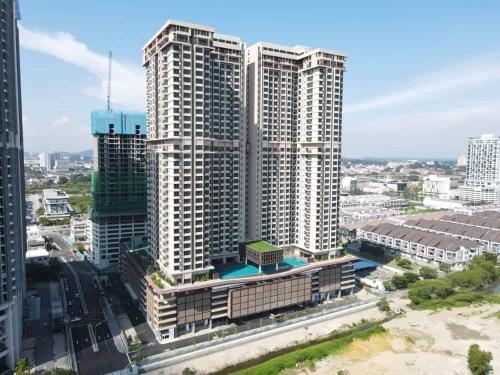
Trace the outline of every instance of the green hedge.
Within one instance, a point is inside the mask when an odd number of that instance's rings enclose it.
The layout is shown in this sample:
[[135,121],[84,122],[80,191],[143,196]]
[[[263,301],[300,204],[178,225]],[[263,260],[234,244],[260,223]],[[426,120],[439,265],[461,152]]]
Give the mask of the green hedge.
[[381,326],[377,326],[362,332],[356,332],[344,337],[334,339],[321,343],[310,346],[306,348],[298,349],[294,351],[277,357],[252,367],[231,373],[237,375],[252,375],[256,374],[263,375],[276,375],[286,369],[295,368],[297,364],[306,363],[313,363],[330,355],[342,353],[353,340],[358,339],[367,340],[371,335],[378,334],[385,332],[385,329]]

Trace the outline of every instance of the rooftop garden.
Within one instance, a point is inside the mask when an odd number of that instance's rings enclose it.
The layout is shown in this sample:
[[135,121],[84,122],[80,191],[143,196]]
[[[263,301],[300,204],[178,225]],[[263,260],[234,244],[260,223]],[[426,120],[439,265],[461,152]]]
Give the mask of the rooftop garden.
[[247,244],[246,246],[252,249],[253,250],[264,253],[265,252],[277,251],[279,248],[265,241],[260,240],[258,241],[254,241]]

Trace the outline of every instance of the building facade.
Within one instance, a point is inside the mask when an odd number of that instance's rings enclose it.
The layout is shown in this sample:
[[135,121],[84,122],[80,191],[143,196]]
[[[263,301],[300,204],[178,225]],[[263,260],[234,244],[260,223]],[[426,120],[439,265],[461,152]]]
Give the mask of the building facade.
[[148,232],[151,257],[156,259],[161,270],[172,277],[176,283],[192,283],[196,277],[205,277],[211,269],[211,261],[238,260],[239,243],[243,232],[242,188],[244,169],[244,115],[242,109],[244,93],[243,45],[239,38],[217,34],[209,27],[182,22],[168,22],[143,48],[143,61],[147,74],[148,140]]
[[54,220],[66,218],[69,218],[71,213],[70,211],[69,196],[64,191],[56,189],[44,189],[42,196],[42,202],[45,214],[45,217],[49,220]]
[[424,195],[439,199],[449,199],[450,195],[450,177],[445,177],[433,175],[423,177],[422,192]]
[[148,134],[147,141],[148,232],[147,245],[137,247],[137,241],[122,242],[121,272],[128,288],[137,297],[150,325],[160,341],[168,341],[183,335],[267,311],[303,303],[315,303],[353,291],[353,257],[340,257],[337,238],[340,161],[342,85],[345,56],[331,51],[298,47],[284,47],[261,43],[246,49],[239,38],[216,33],[211,27],[169,20],[143,48],[143,64],[146,69]]
[[100,269],[118,266],[120,242],[132,238],[145,236],[146,206],[146,124],[145,114],[141,113],[102,110],[91,112],[91,129],[93,137],[94,163],[94,170],[92,176],[92,207],[90,217],[90,260]]
[[0,270],[0,374],[10,369],[14,371],[15,364],[19,357],[21,348],[23,299],[25,287],[24,265],[26,248],[25,219],[25,201],[23,159],[23,143],[19,63],[19,50],[17,22],[19,13],[16,0],[1,0],[1,6],[3,51],[1,60],[2,68],[2,75],[0,95],[0,107],[2,114],[0,122]]
[[463,200],[476,203],[482,202],[500,204],[500,137],[487,134],[477,138],[470,138],[469,141],[467,159],[467,168],[466,177],[464,185],[460,187],[460,198]]
[[335,257],[338,250],[338,201],[340,186],[340,166],[343,84],[346,56],[337,52],[320,49],[281,46],[265,43],[259,43],[247,49],[247,125],[248,149],[246,202],[247,212],[247,239],[264,239],[276,245],[293,247],[307,256]]

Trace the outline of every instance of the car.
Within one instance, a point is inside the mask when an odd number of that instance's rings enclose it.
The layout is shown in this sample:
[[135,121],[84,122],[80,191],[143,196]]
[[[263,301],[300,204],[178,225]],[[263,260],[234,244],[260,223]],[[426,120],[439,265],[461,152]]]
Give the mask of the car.
[[79,298],[79,293],[75,293],[75,298]]
[[67,305],[69,306],[73,306],[71,305],[73,304],[71,300],[69,300],[68,302],[67,300]]

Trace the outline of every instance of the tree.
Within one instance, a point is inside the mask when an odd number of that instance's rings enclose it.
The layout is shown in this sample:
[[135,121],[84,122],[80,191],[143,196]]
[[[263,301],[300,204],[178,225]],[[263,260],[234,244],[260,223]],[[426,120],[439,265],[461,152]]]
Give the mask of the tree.
[[45,211],[43,207],[39,207],[36,211],[35,213],[37,217],[39,217],[45,215]]
[[84,252],[86,250],[84,244],[81,242],[75,242],[73,245],[74,248],[80,252]]
[[21,358],[17,363],[15,369],[15,375],[29,375],[31,374],[32,366],[30,362],[25,358]]
[[419,272],[419,275],[424,279],[437,279],[438,275],[438,274],[437,270],[427,266],[422,266]]
[[474,344],[469,347],[468,356],[468,366],[470,370],[473,375],[485,375],[489,373],[490,369],[490,363],[492,359],[492,353],[490,352],[480,350],[479,346],[476,344]]
[[392,285],[397,289],[404,289],[408,288],[409,285],[414,283],[419,280],[419,276],[417,274],[409,272],[406,272],[402,275],[395,275],[391,280]]
[[182,375],[196,375],[197,373],[198,372],[194,369],[192,369],[188,367],[187,367],[182,370]]

